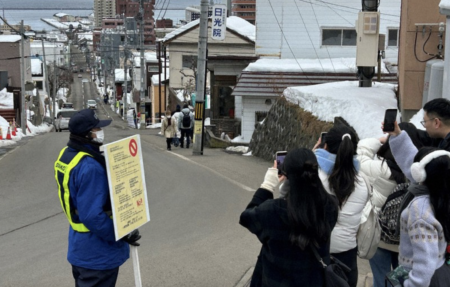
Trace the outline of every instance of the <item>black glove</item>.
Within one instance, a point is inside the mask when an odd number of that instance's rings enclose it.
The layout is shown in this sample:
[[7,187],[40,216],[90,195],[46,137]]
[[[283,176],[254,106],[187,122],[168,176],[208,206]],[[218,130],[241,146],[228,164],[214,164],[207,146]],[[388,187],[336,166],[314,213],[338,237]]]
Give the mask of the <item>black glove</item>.
[[138,229],[136,229],[122,239],[124,241],[131,245],[135,246],[139,246],[141,245],[137,242],[141,237],[141,236]]

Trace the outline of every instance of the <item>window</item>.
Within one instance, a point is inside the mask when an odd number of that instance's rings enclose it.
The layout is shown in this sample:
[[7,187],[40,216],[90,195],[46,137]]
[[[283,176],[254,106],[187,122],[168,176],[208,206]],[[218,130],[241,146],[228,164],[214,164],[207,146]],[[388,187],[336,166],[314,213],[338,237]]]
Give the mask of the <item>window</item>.
[[395,47],[399,46],[398,45],[398,41],[399,31],[398,29],[388,29],[388,46]]
[[183,68],[187,68],[191,69],[196,67],[197,65],[197,56],[189,55],[183,55],[182,58],[182,66]]
[[356,46],[356,37],[357,39],[356,30],[354,29],[322,29],[322,45],[327,46]]

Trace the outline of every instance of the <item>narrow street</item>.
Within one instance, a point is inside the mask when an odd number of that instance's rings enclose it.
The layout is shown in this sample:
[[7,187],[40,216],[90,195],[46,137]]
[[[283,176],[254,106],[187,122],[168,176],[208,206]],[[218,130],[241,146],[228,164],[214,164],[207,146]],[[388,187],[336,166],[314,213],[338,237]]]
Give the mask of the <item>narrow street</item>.
[[[252,190],[258,187],[269,163],[256,158],[228,154],[221,150],[206,150],[204,156],[192,156],[192,149],[174,149],[172,153],[165,151],[163,138],[157,135],[158,130],[141,131],[141,136],[151,221],[140,229],[142,236],[139,253],[143,286],[234,286],[255,262],[260,246],[255,237],[238,224],[239,216],[252,196]],[[60,150],[68,140],[69,132],[53,133],[36,136],[0,159],[0,171],[3,179],[11,178],[15,180],[3,180],[0,195],[0,247],[2,251],[0,267],[0,286],[73,286],[71,268],[66,259],[68,222],[61,210],[54,178],[53,164]],[[124,123],[117,120],[105,130],[107,143],[135,134],[137,130],[131,130],[123,127]],[[134,286],[132,264],[130,260],[121,268],[117,286]]]

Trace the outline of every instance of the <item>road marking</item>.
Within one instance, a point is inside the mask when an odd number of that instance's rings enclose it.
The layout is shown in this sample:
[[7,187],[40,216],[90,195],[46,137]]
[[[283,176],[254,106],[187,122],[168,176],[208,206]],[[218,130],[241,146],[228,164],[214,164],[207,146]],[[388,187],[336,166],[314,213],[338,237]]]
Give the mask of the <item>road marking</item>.
[[[247,186],[229,178],[210,168],[194,161],[182,155],[175,153],[170,152],[170,154],[171,154],[180,158],[191,163],[204,168],[222,178],[243,189],[250,192],[254,192],[255,190],[256,189]],[[155,148],[162,150],[160,151],[164,151],[166,150],[156,147]]]

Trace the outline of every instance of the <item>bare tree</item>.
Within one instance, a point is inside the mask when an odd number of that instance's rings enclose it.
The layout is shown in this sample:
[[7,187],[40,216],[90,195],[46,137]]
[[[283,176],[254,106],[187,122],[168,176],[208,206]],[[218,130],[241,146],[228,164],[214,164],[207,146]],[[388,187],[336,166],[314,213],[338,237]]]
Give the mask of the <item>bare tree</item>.
[[56,93],[62,88],[70,88],[70,86],[73,82],[73,76],[70,70],[64,67],[60,67],[56,66],[55,68],[48,67],[47,72],[48,70],[48,76],[47,74],[49,85],[49,89],[48,93],[56,98],[57,95],[53,95],[55,80],[55,76],[56,78]]
[[[189,68],[185,68],[178,71],[188,80],[184,83],[184,89],[183,96],[185,101],[187,102],[188,97],[196,90],[197,74],[198,74],[197,69],[197,57],[191,55],[190,59]],[[185,70],[191,71],[194,73],[186,73]]]

